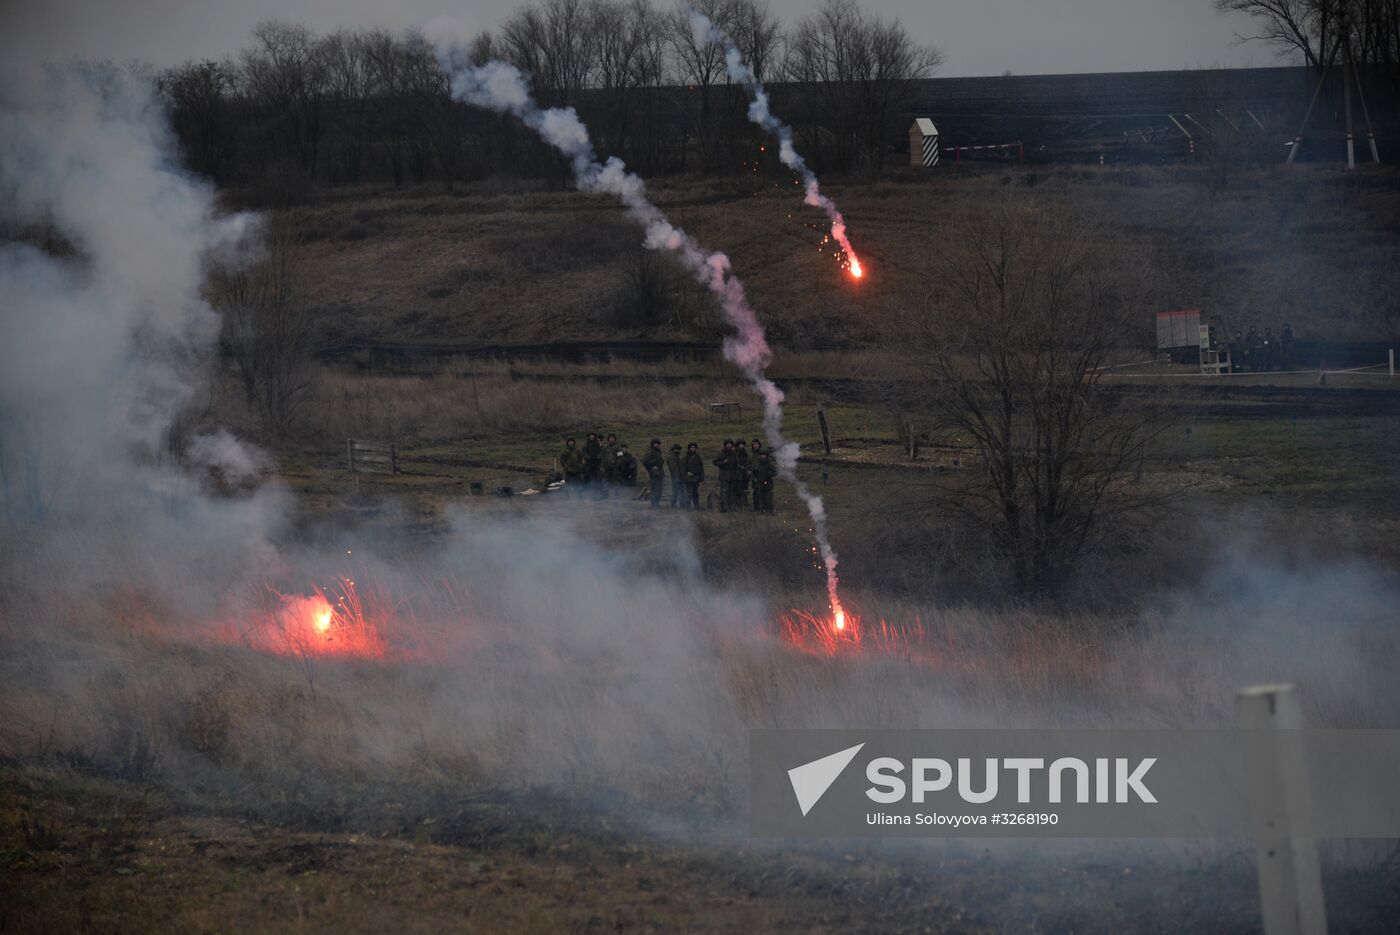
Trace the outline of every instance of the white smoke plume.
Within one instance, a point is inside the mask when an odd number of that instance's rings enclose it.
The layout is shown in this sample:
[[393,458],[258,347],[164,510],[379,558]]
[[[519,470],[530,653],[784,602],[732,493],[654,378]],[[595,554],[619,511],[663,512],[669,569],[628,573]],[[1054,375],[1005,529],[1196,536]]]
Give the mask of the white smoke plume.
[[792,128],[771,113],[766,89],[743,59],[742,54],[731,37],[701,12],[690,7],[690,23],[697,45],[713,43],[724,48],[726,68],[729,78],[747,88],[752,99],[747,112],[749,120],[778,139],[780,162],[801,176],[804,192],[804,203],[822,210],[831,221],[831,235],[841,248],[854,275],[861,276],[861,267],[849,239],[844,217],[832,200],[821,192],[817,177],[794,147]]
[[[1293,680],[1323,705],[1321,723],[1354,726],[1396,723],[1393,610],[1400,593],[1394,574],[1331,561],[1307,570],[1243,560],[1247,545],[1223,537],[1220,580],[1169,601],[1121,648],[1062,671],[1041,657],[1011,657],[1034,631],[1019,617],[928,607],[929,646],[963,648],[968,667],[945,672],[901,657],[838,659],[821,671],[754,636],[768,608],[757,599],[709,589],[685,537],[664,536],[644,559],[597,547],[593,517],[569,529],[572,505],[502,503],[496,516],[452,511],[447,539],[360,542],[358,529],[320,548],[273,534],[286,512],[273,484],[252,495],[210,496],[164,452],[164,442],[208,376],[217,324],[199,289],[210,256],[238,256],[250,220],[218,216],[211,190],[179,171],[167,124],[149,85],[106,69],[52,72],[32,96],[0,80],[0,358],[0,755],[7,763],[64,761],[212,793],[208,802],[249,804],[250,814],[372,821],[398,835],[402,816],[443,818],[473,789],[618,789],[645,805],[742,817],[746,727],[939,727],[1113,724],[1205,726],[1229,723],[1231,693],[1247,680]],[[599,166],[573,113],[534,110],[517,72],[484,76],[525,117],[564,141],[589,190],[617,194],[646,227],[649,246],[671,250],[719,296],[736,332],[725,348],[763,395],[769,439],[791,481],[799,450],[781,437],[781,391],[762,375],[771,352],[725,256],[707,254],[647,202],[641,183],[614,160]],[[269,655],[246,636],[277,603],[270,586],[295,591],[349,572],[383,595],[382,629],[404,660],[362,665],[309,654]],[[223,432],[195,436],[187,457],[234,479],[262,469],[263,458]],[[439,789],[450,795],[399,809],[405,798]],[[1042,650],[1053,654],[1058,628],[1047,628]],[[520,511],[558,510],[522,524]],[[820,500],[807,496],[824,537]]]
[[[72,584],[149,574],[165,581],[178,581],[181,563],[194,567],[237,551],[257,552],[281,512],[275,490],[235,503],[203,497],[198,480],[180,471],[170,444],[177,420],[205,386],[218,334],[218,318],[200,293],[211,256],[232,254],[257,231],[250,215],[219,216],[212,188],[179,170],[166,114],[150,81],[111,66],[73,65],[32,71],[0,90],[0,222],[8,236],[0,245],[0,509],[0,528],[15,551],[51,556]],[[228,475],[253,471],[261,460],[226,433],[197,443],[190,452]],[[183,547],[170,550],[176,564],[129,546],[131,542],[170,542],[178,536]]]
[[234,436],[227,429],[221,428],[211,433],[199,434],[192,438],[187,447],[187,455],[191,463],[203,466],[217,472],[231,482],[243,482],[275,469],[276,465],[266,454]]
[[673,225],[646,196],[645,183],[614,156],[599,163],[587,130],[572,107],[541,109],[530,94],[525,75],[512,65],[498,61],[473,66],[459,44],[439,45],[439,56],[451,76],[452,97],[478,107],[514,115],[570,161],[579,190],[609,194],[621,201],[630,216],[644,228],[647,248],[670,251],[718,299],[734,332],[724,342],[724,356],[741,369],[763,401],[765,435],[776,459],[781,477],[792,484],[806,505],[826,571],[828,594],[833,613],[843,612],[838,596],[837,557],[829,541],[824,504],[795,473],[800,447],[782,434],[784,392],[764,374],[772,355],[763,330],[725,253],[706,251],[687,233]]

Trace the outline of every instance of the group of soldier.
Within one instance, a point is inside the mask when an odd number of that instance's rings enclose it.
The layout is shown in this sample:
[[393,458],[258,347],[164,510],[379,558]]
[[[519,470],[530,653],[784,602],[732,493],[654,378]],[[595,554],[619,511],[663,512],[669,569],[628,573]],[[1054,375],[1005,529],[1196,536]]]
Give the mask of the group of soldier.
[[[647,478],[652,509],[660,506],[669,475],[671,507],[701,510],[700,486],[705,481],[706,467],[697,443],[691,442],[684,450],[678,442],[663,452],[661,439],[653,438],[639,462],[613,432],[601,440],[596,432],[588,432],[582,447],[573,436],[568,438],[558,460],[565,491],[581,496],[592,490],[596,499],[608,499],[614,492],[637,487],[639,463]],[[720,512],[748,510],[765,513],[774,512],[773,489],[778,471],[771,454],[757,438],[746,444],[742,439],[724,440],[722,451],[712,462],[717,471],[717,501]]]
[[1276,337],[1268,326],[1261,333],[1253,324],[1243,335],[1238,329],[1234,332],[1229,343],[1229,348],[1232,372],[1262,372],[1293,369],[1293,349],[1294,335],[1290,324],[1285,323]]

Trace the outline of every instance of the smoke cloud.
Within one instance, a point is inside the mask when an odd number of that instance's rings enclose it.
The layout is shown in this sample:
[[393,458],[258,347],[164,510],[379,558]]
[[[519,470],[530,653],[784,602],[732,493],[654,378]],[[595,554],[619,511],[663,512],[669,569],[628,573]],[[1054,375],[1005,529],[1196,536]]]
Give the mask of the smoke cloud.
[[[163,110],[149,83],[112,68],[53,69],[0,108],[0,538],[0,756],[41,757],[31,742],[44,729],[55,748],[100,768],[195,788],[232,779],[272,801],[305,779],[308,799],[335,801],[339,784],[448,777],[458,790],[476,782],[651,789],[733,745],[743,726],[734,698],[724,692],[723,647],[761,629],[759,601],[711,591],[685,535],[648,550],[645,568],[580,536],[545,503],[545,520],[450,513],[447,533],[422,540],[380,529],[369,543],[354,533],[291,532],[289,499],[278,484],[244,485],[271,465],[267,456],[223,429],[186,424],[213,376],[219,321],[200,292],[210,265],[257,257],[257,219],[217,213],[213,190],[180,171]],[[313,606],[312,587],[357,604],[393,657],[363,669],[317,654],[284,630],[297,610]],[[575,120],[539,115],[552,136],[588,146]],[[628,189],[636,180],[612,165],[593,175],[600,190]],[[515,75],[482,75],[498,93],[529,103]],[[748,344],[741,356],[762,360],[767,349]],[[688,785],[669,794],[678,804],[694,797]],[[656,227],[653,235],[685,243],[678,232]]]
[[[201,293],[210,257],[238,255],[257,232],[251,215],[218,215],[212,190],[179,170],[163,109],[149,81],[109,66],[74,65],[34,72],[9,85],[0,112],[0,220],[8,236],[0,246],[0,512],[6,546],[62,568],[65,583],[75,586],[132,576],[177,587],[190,569],[262,552],[282,513],[279,490],[269,488],[238,502],[211,498],[178,465],[180,417],[205,388],[220,325]],[[255,471],[262,458],[225,432],[197,441],[191,454],[231,475]],[[179,541],[182,546],[157,558],[132,542]]]
[[[450,513],[446,532],[400,540],[382,532],[290,535],[286,496],[274,485],[213,497],[182,460],[238,481],[264,470],[266,457],[223,430],[194,431],[178,460],[167,443],[208,383],[218,322],[199,292],[208,263],[253,254],[254,218],[218,215],[211,190],[178,171],[162,113],[148,84],[108,69],[56,70],[0,107],[0,468],[3,472],[0,572],[0,756],[30,763],[55,754],[103,771],[219,793],[208,801],[306,809],[335,820],[395,822],[445,814],[440,797],[416,811],[385,809],[424,789],[458,797],[478,789],[619,790],[645,804],[742,817],[746,727],[1191,726],[1228,726],[1232,693],[1248,680],[1297,680],[1323,725],[1392,725],[1398,714],[1393,609],[1400,597],[1395,574],[1340,560],[1299,568],[1246,556],[1267,548],[1224,538],[1219,575],[1195,589],[1157,599],[1157,615],[1118,621],[1102,652],[1050,622],[968,608],[903,608],[926,623],[927,637],[911,654],[818,659],[768,640],[770,600],[710,587],[684,534],[651,536],[644,559],[608,550],[595,537],[613,515],[543,497]],[[707,253],[648,202],[642,182],[615,159],[599,164],[574,113],[535,109],[518,71],[498,65],[455,75],[455,92],[518,115],[573,159],[581,188],[616,195],[645,229],[647,246],[672,252],[717,295],[735,331],[725,350],[764,397],[765,429],[787,478],[795,482],[798,447],[781,436],[782,392],[763,375],[772,352],[726,256]],[[395,657],[373,661],[263,652],[248,630],[277,621],[282,597],[349,575]],[[800,485],[833,571],[820,501]]]
[[822,210],[831,221],[831,236],[840,245],[853,273],[860,276],[860,265],[849,239],[843,215],[829,197],[821,193],[818,179],[794,146],[792,128],[771,112],[767,91],[746,63],[731,37],[699,11],[690,8],[691,27],[698,46],[713,42],[724,48],[727,76],[749,90],[752,100],[747,111],[748,119],[778,139],[780,162],[801,176],[804,192],[804,203]]
[[622,202],[628,213],[645,231],[645,245],[650,249],[667,251],[675,255],[691,274],[716,296],[734,333],[724,340],[724,355],[742,371],[763,401],[765,435],[783,478],[792,484],[808,509],[818,547],[826,569],[828,596],[833,613],[842,613],[836,570],[839,561],[828,536],[824,504],[795,473],[801,449],[782,435],[784,393],[764,372],[773,356],[763,330],[725,253],[705,251],[691,236],[673,225],[646,196],[645,183],[614,156],[599,164],[587,130],[572,107],[541,109],[530,96],[525,75],[511,64],[495,61],[476,66],[470,63],[460,44],[439,45],[439,57],[451,76],[452,97],[483,108],[514,115],[570,161],[577,186],[582,191],[610,194]]

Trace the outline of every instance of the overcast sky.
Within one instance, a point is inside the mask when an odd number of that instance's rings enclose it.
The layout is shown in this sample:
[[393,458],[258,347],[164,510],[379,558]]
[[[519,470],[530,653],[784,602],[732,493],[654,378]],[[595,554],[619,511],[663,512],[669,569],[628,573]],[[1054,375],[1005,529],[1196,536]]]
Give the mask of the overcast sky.
[[[1089,72],[1280,64],[1272,50],[1257,43],[1235,44],[1233,33],[1248,30],[1249,23],[1216,15],[1211,0],[862,0],[864,9],[901,19],[917,40],[938,46],[945,53],[944,76]],[[46,58],[89,57],[122,61],[137,58],[165,66],[189,58],[222,56],[244,45],[250,28],[262,18],[286,18],[325,32],[340,27],[420,27],[440,16],[454,16],[475,30],[494,27],[523,0],[153,0],[0,0],[0,32],[31,55],[40,50]],[[770,0],[772,11],[787,23],[814,10],[819,0]]]

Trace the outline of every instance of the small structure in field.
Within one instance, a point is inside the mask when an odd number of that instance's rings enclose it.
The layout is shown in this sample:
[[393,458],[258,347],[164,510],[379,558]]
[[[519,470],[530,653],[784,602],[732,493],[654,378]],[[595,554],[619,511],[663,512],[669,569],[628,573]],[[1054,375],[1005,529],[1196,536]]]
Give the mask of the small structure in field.
[[353,439],[347,439],[348,469],[354,473],[378,473],[395,474],[399,473],[398,456],[396,445],[389,443],[379,443]]
[[1156,312],[1156,348],[1159,359],[1165,357],[1174,363],[1198,364],[1204,374],[1231,373],[1230,353],[1214,340],[1211,326],[1202,324],[1200,309]]
[[736,402],[716,402],[708,404],[708,409],[711,421],[720,421],[729,422],[741,418],[742,406]]
[[1170,355],[1174,361],[1186,351],[1194,351],[1200,347],[1200,320],[1201,314],[1199,309],[1161,311],[1156,313],[1156,349],[1160,355]]
[[910,149],[910,165],[914,166],[933,167],[939,165],[939,134],[936,126],[930,118],[916,118],[909,129]]

